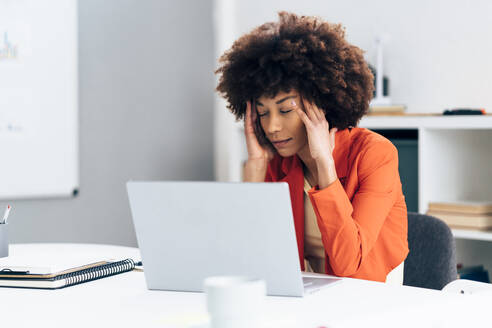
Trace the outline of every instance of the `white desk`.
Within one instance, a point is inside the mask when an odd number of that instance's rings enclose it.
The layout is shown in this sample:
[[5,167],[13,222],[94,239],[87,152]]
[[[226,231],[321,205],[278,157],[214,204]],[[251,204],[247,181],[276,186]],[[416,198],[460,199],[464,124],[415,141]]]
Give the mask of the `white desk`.
[[[207,327],[198,323],[207,320],[205,300],[203,293],[185,293],[147,290],[143,273],[134,271],[58,290],[45,290],[0,288],[0,327],[37,327],[121,327]],[[267,297],[267,327],[415,327],[460,327],[471,326],[471,322],[490,324],[486,310],[490,303],[473,295],[463,295],[403,286],[392,286],[380,283],[353,279],[345,279],[340,283],[303,298]],[[0,259],[0,266],[20,261],[27,263],[71,263],[75,260],[121,259],[127,258],[140,259],[139,249],[134,248],[104,245],[64,244],[10,244],[10,258]]]

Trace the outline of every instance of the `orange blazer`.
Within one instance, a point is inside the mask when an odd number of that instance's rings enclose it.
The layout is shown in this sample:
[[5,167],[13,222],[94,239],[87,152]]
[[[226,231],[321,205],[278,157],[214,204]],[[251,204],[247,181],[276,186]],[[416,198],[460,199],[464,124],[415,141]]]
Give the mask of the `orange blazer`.
[[[326,274],[385,282],[388,273],[402,262],[408,254],[407,229],[407,211],[398,170],[398,156],[396,148],[389,140],[378,134],[363,128],[353,128],[337,131],[335,139],[335,148],[333,152],[338,179],[329,186],[321,190],[315,185],[308,193],[316,215],[321,234],[326,256]],[[277,154],[270,162],[268,166],[265,182],[287,182],[289,186],[301,267],[304,271],[304,177],[301,159],[296,155],[284,158]]]

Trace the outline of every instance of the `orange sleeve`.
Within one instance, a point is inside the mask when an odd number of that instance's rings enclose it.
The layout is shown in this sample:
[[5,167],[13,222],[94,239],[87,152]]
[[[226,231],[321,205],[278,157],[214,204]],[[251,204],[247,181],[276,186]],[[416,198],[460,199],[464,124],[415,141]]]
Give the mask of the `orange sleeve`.
[[[350,276],[356,273],[375,244],[382,226],[397,198],[398,190],[401,186],[398,170],[398,157],[397,150],[390,141],[386,140],[371,144],[360,156],[357,169],[357,176],[359,187],[351,202],[338,179],[328,187],[318,191],[315,186],[308,192],[317,217],[317,221],[322,235],[323,244],[329,258],[329,262],[335,274],[341,276]],[[347,178],[353,180],[353,174]]]

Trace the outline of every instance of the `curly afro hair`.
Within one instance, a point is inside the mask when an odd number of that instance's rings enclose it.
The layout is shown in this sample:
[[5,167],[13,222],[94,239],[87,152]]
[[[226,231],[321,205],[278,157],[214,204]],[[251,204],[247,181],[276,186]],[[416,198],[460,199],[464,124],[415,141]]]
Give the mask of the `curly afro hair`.
[[219,67],[215,73],[220,74],[219,83],[216,89],[228,102],[228,107],[238,120],[245,118],[246,101],[259,98],[264,95],[273,97],[279,92],[297,91],[300,95],[324,110],[326,118],[331,127],[336,127],[340,130],[357,125],[361,117],[366,113],[373,94],[373,76],[365,60],[361,49],[348,43],[345,39],[345,29],[339,24],[331,24],[313,16],[300,16],[285,12],[279,12],[279,22],[268,22],[247,33],[234,42],[233,46],[219,58]]

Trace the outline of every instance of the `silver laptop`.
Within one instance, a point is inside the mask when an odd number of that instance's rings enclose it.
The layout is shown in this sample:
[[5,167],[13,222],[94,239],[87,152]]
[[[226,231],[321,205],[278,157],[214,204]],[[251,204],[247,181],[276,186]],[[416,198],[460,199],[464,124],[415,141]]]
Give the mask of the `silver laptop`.
[[142,258],[147,287],[151,289],[179,291],[203,291],[203,280],[208,276],[225,275],[236,275],[258,277],[266,281],[268,295],[287,296],[301,296],[339,281],[340,279],[322,275],[318,277],[303,277],[300,267],[289,189],[287,182],[271,183],[172,182],[128,182],[127,187],[136,235]]

